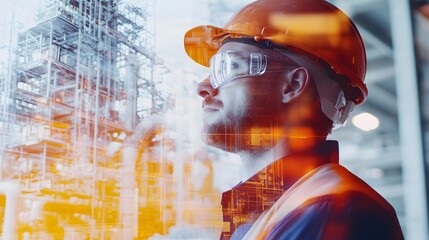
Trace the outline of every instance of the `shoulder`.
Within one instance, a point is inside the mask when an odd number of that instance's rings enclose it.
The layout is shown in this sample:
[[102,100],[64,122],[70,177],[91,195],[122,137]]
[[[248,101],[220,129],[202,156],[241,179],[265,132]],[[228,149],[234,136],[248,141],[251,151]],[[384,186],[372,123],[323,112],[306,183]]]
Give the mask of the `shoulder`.
[[310,199],[281,219],[266,235],[266,239],[370,239],[403,239],[399,224],[393,208],[386,208],[373,200],[372,198],[359,192],[347,192],[342,194],[326,195]]
[[[292,195],[299,193],[300,203],[292,210],[283,213],[280,211],[276,213],[278,221],[267,231],[266,239],[386,239],[403,239],[399,224],[394,210],[389,203],[364,182],[344,168],[338,165],[332,165],[320,168],[295,186],[291,194]],[[282,210],[282,205],[289,204],[295,196],[289,196],[284,198],[285,201],[278,202],[278,210]],[[313,191],[313,193],[307,191]]]

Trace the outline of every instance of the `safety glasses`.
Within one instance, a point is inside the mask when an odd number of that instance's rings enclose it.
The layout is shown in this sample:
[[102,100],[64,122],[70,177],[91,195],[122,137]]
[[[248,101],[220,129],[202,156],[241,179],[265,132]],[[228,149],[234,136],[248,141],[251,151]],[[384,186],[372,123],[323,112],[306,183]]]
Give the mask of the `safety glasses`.
[[258,76],[262,75],[266,72],[280,71],[285,70],[287,66],[293,65],[298,66],[294,61],[285,55],[280,53],[271,54],[259,53],[250,53],[235,51],[225,51],[215,54],[210,60],[210,82],[212,87],[216,89],[225,84],[239,78],[253,76]]

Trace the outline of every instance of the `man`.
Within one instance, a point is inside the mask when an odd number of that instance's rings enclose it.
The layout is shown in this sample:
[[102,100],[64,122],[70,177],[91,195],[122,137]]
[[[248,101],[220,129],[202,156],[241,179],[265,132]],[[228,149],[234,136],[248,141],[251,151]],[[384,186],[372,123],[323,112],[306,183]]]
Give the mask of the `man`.
[[188,31],[185,36],[185,50],[192,59],[202,65],[210,68],[210,76],[198,85],[198,93],[203,99],[203,139],[207,144],[239,155],[243,162],[243,181],[228,192],[223,193],[222,200],[224,224],[221,239],[404,239],[394,210],[387,201],[360,179],[338,164],[338,142],[325,140],[334,125],[343,125],[354,106],[363,102],[367,95],[367,89],[363,81],[366,73],[366,57],[363,42],[355,26],[347,16],[331,4],[321,0],[259,0],[248,5],[234,15],[224,28],[209,26],[199,26]]

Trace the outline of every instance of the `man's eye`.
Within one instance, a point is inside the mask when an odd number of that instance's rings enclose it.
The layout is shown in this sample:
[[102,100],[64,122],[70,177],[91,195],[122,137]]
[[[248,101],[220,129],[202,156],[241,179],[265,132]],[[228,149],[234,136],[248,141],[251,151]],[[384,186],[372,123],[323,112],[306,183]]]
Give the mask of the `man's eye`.
[[238,69],[240,66],[240,64],[236,62],[232,62],[231,65],[232,69]]

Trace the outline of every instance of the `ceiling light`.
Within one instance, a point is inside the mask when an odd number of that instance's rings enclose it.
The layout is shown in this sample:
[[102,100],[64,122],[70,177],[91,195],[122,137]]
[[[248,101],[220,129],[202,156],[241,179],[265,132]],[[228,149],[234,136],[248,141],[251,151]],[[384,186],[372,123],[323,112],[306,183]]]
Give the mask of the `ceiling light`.
[[378,118],[371,114],[366,112],[365,112],[357,115],[352,118],[352,123],[358,128],[364,131],[370,131],[375,129],[379,126],[379,122]]

